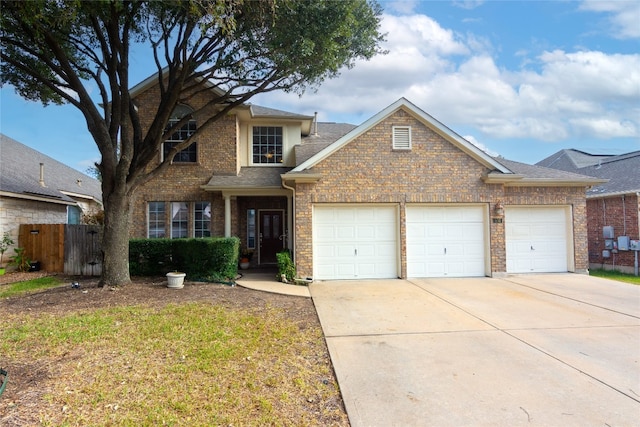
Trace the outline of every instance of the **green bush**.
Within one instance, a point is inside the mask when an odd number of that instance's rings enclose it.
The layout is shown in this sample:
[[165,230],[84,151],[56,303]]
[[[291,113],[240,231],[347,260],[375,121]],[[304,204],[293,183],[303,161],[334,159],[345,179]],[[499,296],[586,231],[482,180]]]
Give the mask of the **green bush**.
[[186,273],[188,278],[192,280],[221,281],[233,280],[237,274],[239,240],[237,237],[227,238],[175,239],[130,239],[130,253],[129,258],[130,274],[134,276],[140,275],[145,276],[163,275],[171,271],[181,271]]
[[278,272],[278,278],[280,281],[284,274],[287,281],[292,282],[296,276],[296,269],[295,265],[292,260],[290,254],[288,250],[276,253],[279,274]]

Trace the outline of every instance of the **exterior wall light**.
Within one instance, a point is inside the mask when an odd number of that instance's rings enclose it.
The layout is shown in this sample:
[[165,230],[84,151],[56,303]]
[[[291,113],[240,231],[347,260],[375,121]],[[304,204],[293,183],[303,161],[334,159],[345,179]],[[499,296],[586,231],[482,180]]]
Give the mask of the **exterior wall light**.
[[499,217],[503,217],[504,213],[504,208],[500,200],[495,205],[493,211],[495,216]]

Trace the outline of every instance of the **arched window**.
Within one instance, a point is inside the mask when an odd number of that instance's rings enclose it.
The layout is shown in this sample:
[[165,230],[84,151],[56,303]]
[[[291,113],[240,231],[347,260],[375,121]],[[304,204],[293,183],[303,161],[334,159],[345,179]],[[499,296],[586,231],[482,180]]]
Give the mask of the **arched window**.
[[[192,118],[166,140],[163,145],[163,158],[167,157],[170,150],[176,145],[182,142],[194,134],[197,128],[195,119]],[[178,152],[174,157],[172,161],[174,163],[193,163],[197,162],[197,143],[194,141],[190,146]],[[167,125],[167,130],[180,121],[183,117],[192,113],[192,109],[184,105],[178,105],[174,110]]]

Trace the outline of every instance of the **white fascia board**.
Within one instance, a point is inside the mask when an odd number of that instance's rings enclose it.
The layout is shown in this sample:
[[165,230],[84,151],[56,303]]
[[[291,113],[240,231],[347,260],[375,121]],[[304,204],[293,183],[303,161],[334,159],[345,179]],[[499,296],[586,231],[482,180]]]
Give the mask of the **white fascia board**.
[[504,173],[508,174],[512,173],[509,169],[450,129],[403,97],[399,99],[348,133],[289,172],[299,172],[310,168],[325,159],[351,141],[369,130],[397,110],[403,108],[409,113],[448,140],[464,152],[486,166]]
[[49,203],[63,205],[73,206],[77,206],[77,202],[73,201],[68,201],[33,195],[21,193],[17,193],[2,191],[0,191],[0,197],[3,197],[19,199],[36,201]]

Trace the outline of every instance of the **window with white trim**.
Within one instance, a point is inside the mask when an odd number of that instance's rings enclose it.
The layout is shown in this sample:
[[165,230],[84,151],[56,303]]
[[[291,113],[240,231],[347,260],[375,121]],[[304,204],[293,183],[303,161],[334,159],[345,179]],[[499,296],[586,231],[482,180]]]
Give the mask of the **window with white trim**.
[[194,206],[194,238],[211,237],[211,202],[196,202]]
[[[197,126],[195,119],[191,119],[171,135],[163,144],[163,159],[167,157],[171,149],[178,144],[186,140],[196,132]],[[197,143],[194,141],[191,145],[175,154],[172,163],[193,163],[197,162]],[[166,129],[167,130],[176,124],[185,116],[193,113],[192,109],[183,105],[178,105],[172,114]]]
[[412,142],[411,139],[411,126],[392,126],[393,138],[393,149],[400,150],[410,150]]
[[188,224],[189,216],[188,203],[184,202],[171,202],[171,238],[184,238],[188,237]]
[[252,150],[253,164],[279,164],[283,162],[283,128],[275,126],[254,126],[253,129]]
[[148,238],[165,238],[165,202],[148,202],[148,232],[147,234]]
[[[211,237],[212,211],[212,203],[203,201],[201,202],[148,202],[147,215],[148,238],[186,238],[191,237],[200,238]],[[166,226],[169,226],[169,233],[166,232]]]

